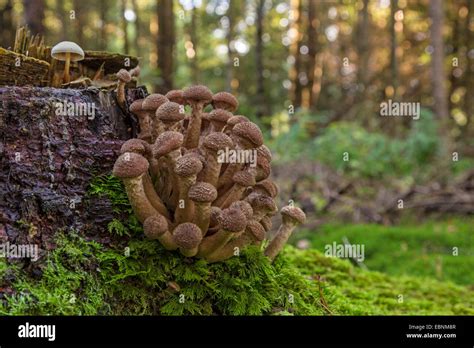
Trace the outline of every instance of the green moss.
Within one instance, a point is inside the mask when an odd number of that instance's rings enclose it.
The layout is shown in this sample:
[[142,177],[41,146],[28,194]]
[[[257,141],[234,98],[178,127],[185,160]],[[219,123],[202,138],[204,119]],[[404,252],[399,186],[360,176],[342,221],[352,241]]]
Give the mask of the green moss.
[[325,246],[334,242],[342,243],[343,238],[347,237],[351,244],[363,244],[365,248],[365,258],[364,262],[370,270],[374,270],[397,276],[409,275],[434,278],[440,280],[447,280],[464,285],[472,285],[474,281],[474,237],[472,230],[474,219],[470,218],[453,218],[443,221],[434,221],[423,223],[408,222],[398,226],[384,226],[372,224],[348,225],[334,224],[324,225],[319,231],[301,231],[295,235],[295,240],[305,238],[309,239],[312,247],[322,252],[326,251]]

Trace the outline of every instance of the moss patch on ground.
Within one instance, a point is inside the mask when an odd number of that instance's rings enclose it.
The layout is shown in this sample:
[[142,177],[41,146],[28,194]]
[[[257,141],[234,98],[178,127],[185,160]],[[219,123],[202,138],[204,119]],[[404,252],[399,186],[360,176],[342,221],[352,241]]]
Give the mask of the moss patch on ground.
[[330,245],[334,242],[341,244],[345,236],[351,244],[364,244],[365,257],[364,264],[370,269],[397,276],[408,275],[432,278],[443,281],[450,281],[463,285],[474,285],[474,235],[473,231],[474,219],[457,217],[441,221],[431,221],[419,224],[412,222],[404,223],[398,226],[384,226],[372,224],[349,225],[331,224],[325,225],[316,231],[299,231],[294,237],[294,241],[307,238],[310,242],[311,247],[325,253],[325,245]]
[[21,261],[0,259],[0,314],[5,315],[269,315],[300,315],[445,314],[474,314],[474,291],[468,287],[426,278],[403,276],[390,276],[357,268],[347,261],[327,257],[315,250],[298,250],[290,246],[271,264],[258,247],[248,248],[239,256],[221,263],[209,264],[205,261],[184,257],[178,253],[164,250],[158,242],[144,239],[141,227],[131,213],[120,183],[112,177],[101,177],[91,185],[91,194],[107,195],[117,210],[117,217],[108,224],[111,243],[101,243],[72,231],[58,233],[56,239],[57,246],[43,262],[40,274],[26,271],[28,265]]

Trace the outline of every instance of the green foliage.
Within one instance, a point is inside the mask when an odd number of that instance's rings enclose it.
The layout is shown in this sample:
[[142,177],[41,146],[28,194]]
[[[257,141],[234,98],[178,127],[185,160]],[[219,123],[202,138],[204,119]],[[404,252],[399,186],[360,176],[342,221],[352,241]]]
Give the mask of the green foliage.
[[[363,244],[365,248],[365,258],[364,262],[370,270],[375,270],[392,275],[409,275],[423,277],[429,277],[444,281],[451,281],[459,284],[470,285],[474,284],[474,237],[472,233],[473,219],[465,219],[457,218],[442,222],[436,221],[419,224],[405,224],[398,226],[332,224],[323,226],[317,232],[303,231],[297,234],[298,238],[308,238],[313,248],[323,252],[326,244],[342,243],[343,237],[347,237],[351,244]],[[454,247],[458,248],[458,255],[454,257],[453,252]]]
[[[370,132],[365,128],[355,123],[337,122],[332,124],[313,140],[308,133],[308,129],[315,120],[320,120],[325,115],[314,115],[302,114],[298,115],[298,121],[291,126],[288,131],[281,134],[271,143],[272,149],[279,155],[276,160],[284,161],[307,158],[321,162],[340,172],[354,176],[367,178],[374,177],[410,175],[431,164],[435,158],[438,144],[436,127],[437,125],[431,112],[422,108],[419,120],[413,121],[413,125],[405,139],[392,139],[381,133]],[[349,161],[344,159],[344,155],[347,151]]]
[[90,196],[104,196],[110,199],[116,213],[125,213],[132,214],[132,210],[130,205],[128,199],[123,183],[119,179],[112,175],[101,175],[95,177],[91,182],[89,187],[88,194]]

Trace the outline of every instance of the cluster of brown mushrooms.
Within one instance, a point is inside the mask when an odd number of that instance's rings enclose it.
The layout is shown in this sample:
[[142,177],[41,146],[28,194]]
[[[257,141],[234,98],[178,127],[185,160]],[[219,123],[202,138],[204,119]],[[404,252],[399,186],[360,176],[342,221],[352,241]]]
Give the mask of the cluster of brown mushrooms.
[[[271,152],[263,143],[263,137],[260,128],[243,115],[233,115],[238,106],[238,100],[231,94],[226,92],[212,93],[206,86],[196,85],[183,90],[171,90],[166,95],[152,94],[131,104],[129,110],[138,118],[140,129],[137,139],[131,139],[124,143],[113,170],[114,175],[123,180],[130,203],[148,238],[156,239],[168,250],[178,250],[185,256],[203,258],[211,262],[223,261],[237,254],[248,245],[260,245],[271,227],[271,217],[278,211],[274,199],[278,192],[277,186],[269,179],[270,172]],[[265,249],[265,255],[273,260],[286,243],[294,228],[305,220],[305,215],[301,209],[293,206],[285,206],[281,211],[283,222],[274,238]],[[226,163],[219,159],[218,152],[229,150],[255,150],[257,155],[256,164],[242,163]],[[213,110],[204,111],[211,105]],[[191,110],[188,115],[185,107]]]

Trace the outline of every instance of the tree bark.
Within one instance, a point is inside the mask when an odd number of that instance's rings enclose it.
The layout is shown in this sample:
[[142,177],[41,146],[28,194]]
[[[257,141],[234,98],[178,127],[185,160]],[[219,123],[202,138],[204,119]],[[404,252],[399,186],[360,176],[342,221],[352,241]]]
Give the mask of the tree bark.
[[157,0],[158,27],[157,50],[158,54],[158,65],[161,75],[161,82],[156,87],[157,91],[163,94],[172,89],[173,89],[173,57],[175,41],[174,15],[173,10],[173,0]]
[[12,0],[7,0],[4,6],[0,11],[0,21],[2,24],[0,28],[0,46],[7,48],[13,46],[15,35],[15,28],[13,22],[13,4]]
[[234,38],[234,23],[235,9],[234,11],[235,2],[230,2],[229,7],[227,12],[228,24],[229,26],[226,35],[227,53],[228,57],[227,61],[226,78],[226,90],[231,93],[233,93],[232,83],[234,76],[234,51],[232,47],[232,42]]
[[318,43],[318,34],[317,29],[318,23],[317,14],[316,1],[310,0],[308,6],[308,59],[307,70],[308,82],[307,86],[308,92],[308,108],[315,110],[315,104],[316,95],[315,90],[316,88],[315,83],[315,79],[317,79],[317,76],[315,76],[315,70],[317,66],[318,51],[317,47]]
[[100,3],[99,12],[101,24],[100,29],[100,42],[99,44],[100,50],[106,51],[107,49],[107,30],[106,32],[107,19],[108,1],[106,0],[100,0]]
[[264,78],[263,71],[264,67],[263,62],[263,43],[262,38],[263,32],[264,8],[265,0],[258,0],[257,6],[256,31],[256,44],[255,53],[256,65],[257,87],[257,117],[261,118],[268,110],[266,107],[266,102],[264,84]]
[[197,29],[198,25],[197,20],[198,22],[198,16],[197,9],[193,0],[193,7],[191,15],[191,21],[190,25],[189,30],[190,39],[193,45],[194,57],[190,58],[191,74],[193,83],[197,84],[200,79],[200,75],[198,59],[198,40]]
[[[113,94],[92,89],[79,90],[29,87],[0,87],[0,242],[8,242],[18,244],[38,244],[41,251],[53,248],[55,234],[61,231],[76,231],[94,237],[107,231],[106,226],[114,217],[111,202],[105,197],[89,196],[87,192],[91,180],[96,176],[110,173],[122,143],[136,134],[137,125],[131,114],[125,113],[118,107]],[[91,103],[96,113],[92,119],[91,114],[85,115],[61,116],[56,113],[56,102]],[[127,104],[146,95],[146,91],[142,89],[128,89],[127,94]]]
[[302,96],[302,86],[300,82],[300,74],[302,70],[302,62],[300,50],[301,49],[303,33],[302,30],[302,11],[303,9],[301,0],[291,0],[291,6],[294,16],[294,23],[292,27],[296,30],[297,36],[290,48],[291,54],[294,59],[294,63],[290,71],[290,79],[292,88],[291,91],[291,95],[292,105],[296,108],[301,106]]
[[369,0],[363,0],[363,8],[359,11],[358,20],[357,46],[358,52],[358,57],[359,61],[357,73],[358,77],[358,83],[362,84],[364,93],[368,87],[367,83],[369,75],[368,69],[369,53],[369,17],[368,10]]
[[84,4],[82,0],[73,0],[74,9],[75,13],[75,18],[72,22],[75,29],[76,41],[79,45],[79,46],[84,47],[84,36],[83,34],[85,13]]
[[397,40],[395,26],[396,22],[395,19],[395,15],[398,9],[398,0],[392,0],[391,3],[390,34],[391,39],[390,54],[390,74],[391,84],[394,90],[393,99],[397,99],[398,77],[398,67],[396,54],[397,44]]
[[128,22],[125,17],[125,12],[127,8],[126,4],[127,0],[121,0],[121,22],[122,30],[124,38],[124,50],[125,54],[129,54],[129,47],[128,28]]
[[24,12],[24,19],[26,24],[30,30],[34,34],[45,34],[44,19],[45,4],[44,0],[23,0]]

